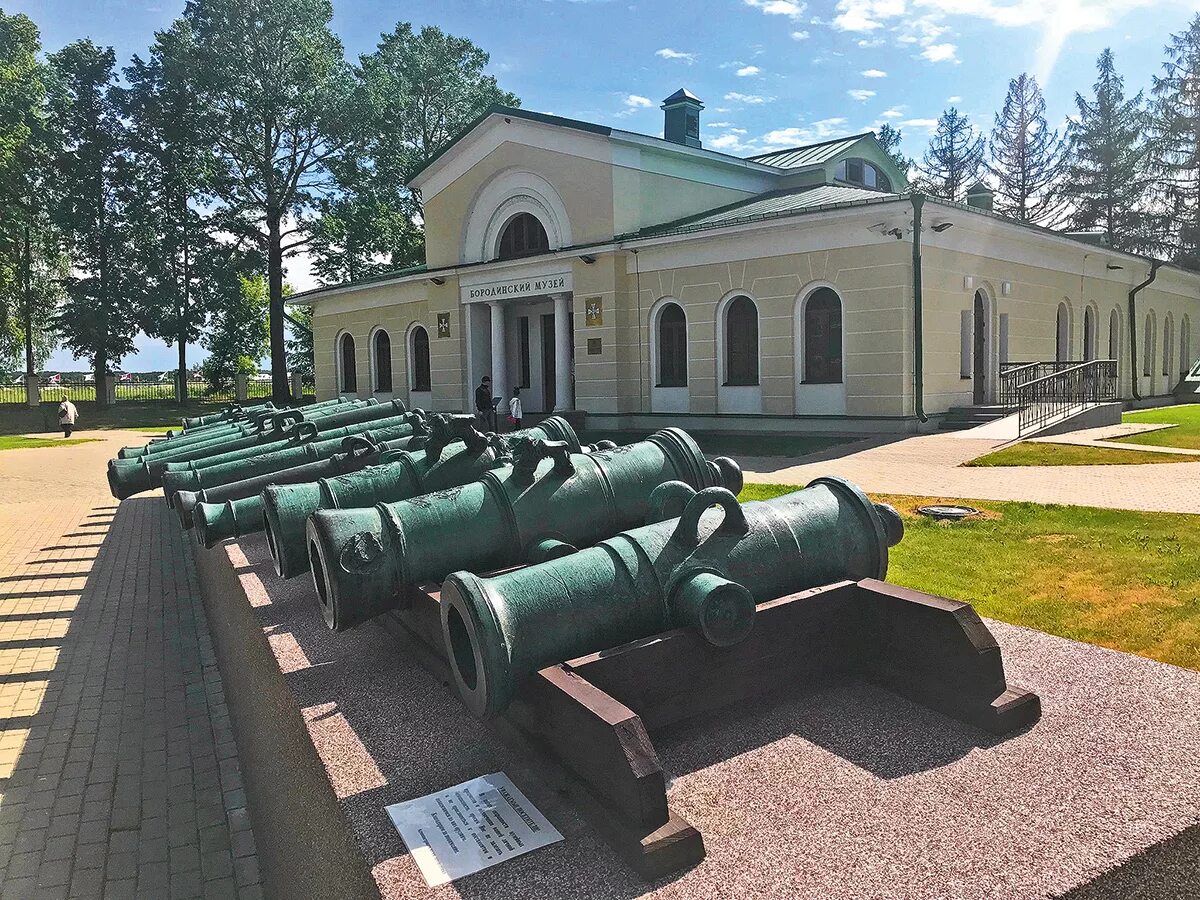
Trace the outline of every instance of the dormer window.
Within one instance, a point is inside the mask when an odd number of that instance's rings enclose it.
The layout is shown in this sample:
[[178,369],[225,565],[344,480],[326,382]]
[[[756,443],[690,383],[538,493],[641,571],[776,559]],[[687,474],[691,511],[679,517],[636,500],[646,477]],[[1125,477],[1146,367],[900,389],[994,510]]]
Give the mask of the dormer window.
[[890,179],[881,169],[874,164],[866,160],[858,158],[851,158],[840,161],[835,170],[834,177],[836,181],[870,189],[888,192],[892,191]]
[[500,260],[517,258],[547,252],[549,248],[547,233],[537,218],[529,213],[519,213],[505,226],[500,239],[496,258]]

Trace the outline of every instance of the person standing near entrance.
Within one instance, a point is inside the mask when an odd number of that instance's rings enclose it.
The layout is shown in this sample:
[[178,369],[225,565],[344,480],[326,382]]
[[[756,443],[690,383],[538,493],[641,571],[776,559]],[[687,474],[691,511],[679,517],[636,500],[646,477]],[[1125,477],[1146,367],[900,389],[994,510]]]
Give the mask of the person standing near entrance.
[[512,396],[509,402],[509,422],[511,430],[519,430],[522,426],[522,407],[520,397],[520,387],[514,387]]
[[58,410],[58,415],[60,426],[63,430],[64,434],[64,438],[70,438],[78,416],[77,409],[73,403],[65,397],[60,404]]
[[494,408],[492,398],[491,381],[490,376],[484,375],[475,391],[475,406],[476,416],[479,420],[483,431],[494,430],[490,425]]

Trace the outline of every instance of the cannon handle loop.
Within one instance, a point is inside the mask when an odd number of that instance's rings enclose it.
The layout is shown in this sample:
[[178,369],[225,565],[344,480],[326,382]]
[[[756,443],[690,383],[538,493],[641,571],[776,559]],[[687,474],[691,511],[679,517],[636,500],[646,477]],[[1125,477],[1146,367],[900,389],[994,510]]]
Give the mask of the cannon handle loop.
[[365,457],[380,452],[377,444],[369,435],[358,434],[345,437],[342,442],[341,450],[350,458],[355,459]]
[[574,474],[575,468],[571,455],[570,445],[565,441],[556,441],[537,439],[526,439],[514,444],[514,476],[527,483],[533,479],[538,463],[545,458],[554,459],[554,471],[566,475]]
[[684,481],[667,481],[659,485],[651,492],[648,503],[649,511],[644,524],[653,524],[679,517],[687,504],[696,493],[694,489]]
[[299,421],[291,427],[284,430],[284,434],[288,440],[296,444],[306,444],[315,440],[318,434],[318,427],[315,422],[307,421]]
[[744,534],[748,527],[744,512],[735,495],[725,488],[711,487],[696,493],[687,503],[670,540],[676,540],[688,546],[696,546],[699,542],[699,521],[704,512],[714,505],[720,505],[725,513],[725,517],[714,533]]
[[298,424],[305,420],[302,413],[297,410],[288,410],[274,414],[271,418],[272,427],[276,430],[284,431],[292,424]]

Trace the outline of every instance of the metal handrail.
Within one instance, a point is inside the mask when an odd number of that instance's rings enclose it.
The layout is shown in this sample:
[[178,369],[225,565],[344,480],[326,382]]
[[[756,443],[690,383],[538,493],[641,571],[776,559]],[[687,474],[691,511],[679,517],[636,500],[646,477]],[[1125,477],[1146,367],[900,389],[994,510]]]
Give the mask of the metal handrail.
[[1016,405],[1019,409],[1019,436],[1048,424],[1053,419],[1066,416],[1091,404],[1116,401],[1117,397],[1117,383],[1118,369],[1116,360],[1092,360],[1082,363],[1074,362],[1063,368],[1027,381],[1015,386]]

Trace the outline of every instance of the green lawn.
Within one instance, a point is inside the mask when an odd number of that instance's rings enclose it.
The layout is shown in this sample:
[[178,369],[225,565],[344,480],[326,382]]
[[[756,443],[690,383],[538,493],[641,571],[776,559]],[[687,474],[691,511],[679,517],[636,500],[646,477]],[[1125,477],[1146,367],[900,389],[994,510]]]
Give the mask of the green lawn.
[[[893,504],[905,518],[906,536],[892,551],[888,581],[971,603],[980,615],[1200,670],[1200,517],[1179,514],[1138,512],[1040,504],[877,495],[874,499]],[[982,516],[953,523],[939,522],[914,513],[917,506],[936,502],[966,503],[983,511]],[[763,499],[797,489],[793,486],[751,484],[742,492],[741,499]]]
[[[688,431],[707,455],[727,455],[736,457],[753,456],[769,456],[792,457],[805,455],[857,440],[853,437],[818,435],[796,435],[700,433]],[[620,431],[586,430],[579,436],[585,444],[607,439],[621,445],[645,439],[652,431]]]
[[[81,430],[104,429],[163,431],[180,427],[183,417],[219,412],[226,404],[193,402],[183,406],[167,401],[138,402],[120,401],[106,409],[100,410],[93,403],[81,402],[76,403],[79,413],[77,428]],[[57,403],[43,403],[40,407],[32,409],[14,404],[0,407],[0,434],[16,434],[58,431]]]
[[1122,421],[1128,423],[1171,424],[1177,427],[1116,439],[1122,442],[1155,446],[1164,446],[1200,450],[1200,404],[1185,404],[1127,413],[1122,416]]
[[1021,442],[964,463],[968,467],[1056,466],[1099,465],[1133,465],[1163,463],[1183,463],[1200,461],[1200,457],[1180,454],[1038,442]]
[[0,435],[0,451],[18,449],[35,449],[68,445],[72,445],[96,441],[96,438],[84,439],[51,439],[26,437],[19,435]]

